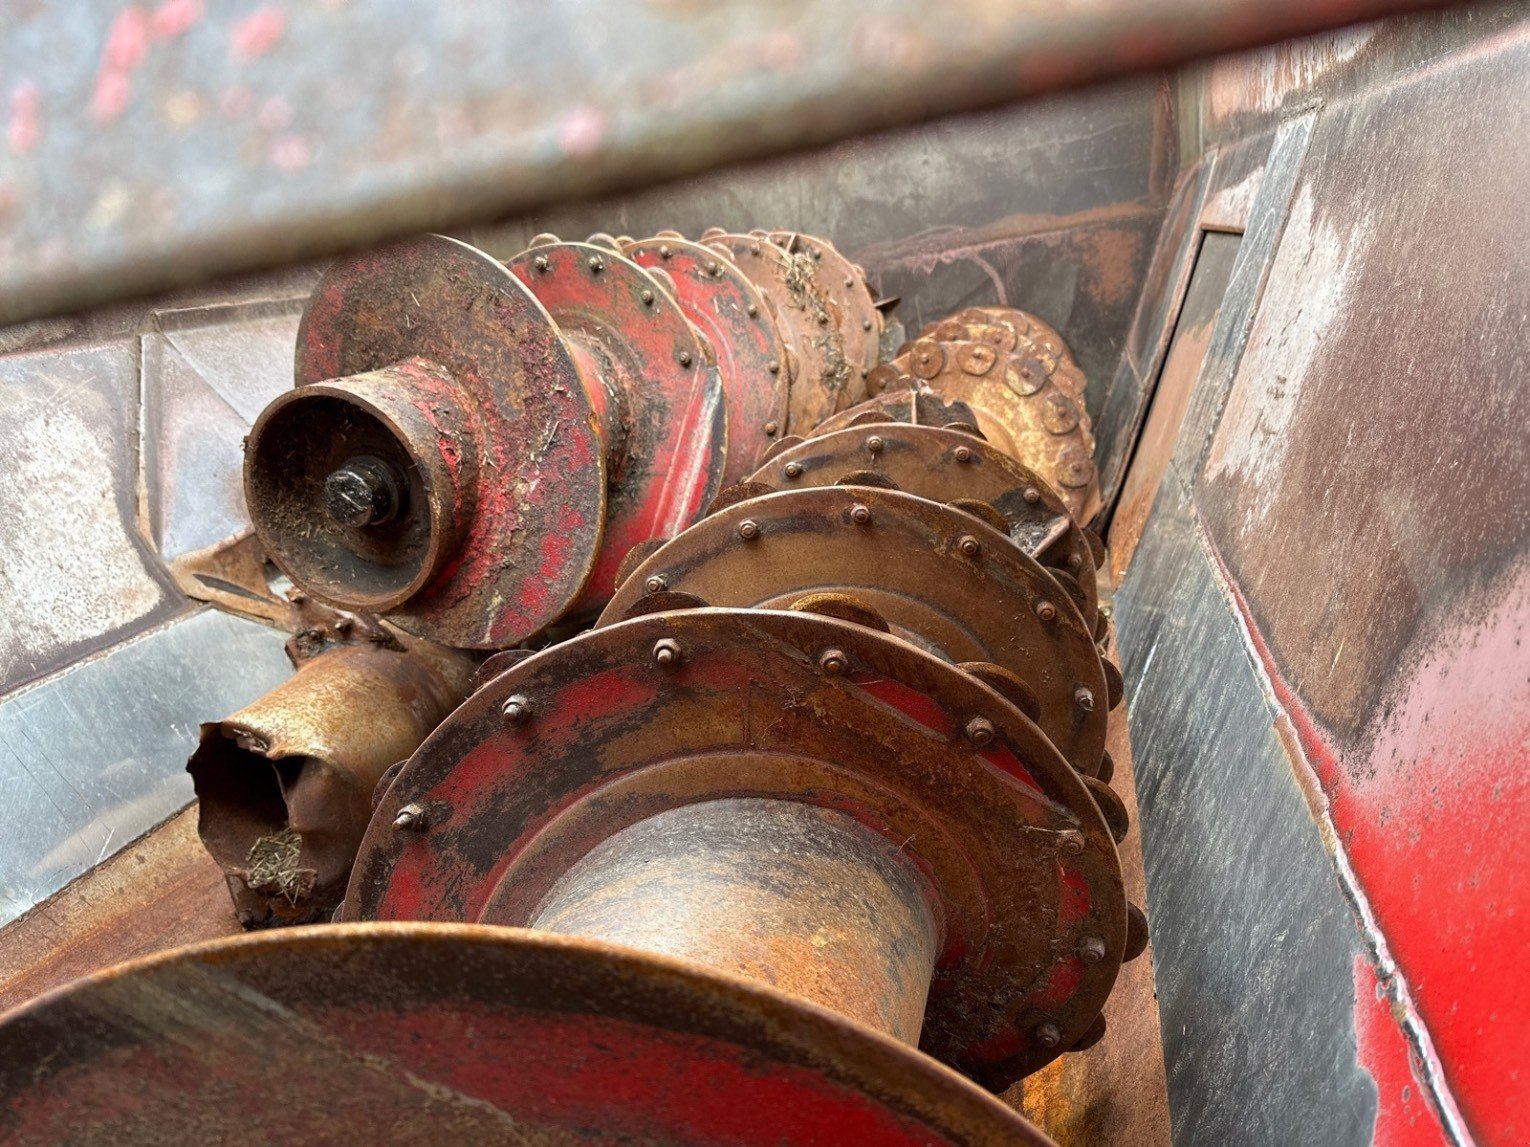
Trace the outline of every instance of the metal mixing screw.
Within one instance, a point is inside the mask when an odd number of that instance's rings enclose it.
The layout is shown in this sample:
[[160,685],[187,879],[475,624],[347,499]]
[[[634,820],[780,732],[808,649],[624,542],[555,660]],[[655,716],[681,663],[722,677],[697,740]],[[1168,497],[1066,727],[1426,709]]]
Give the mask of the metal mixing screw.
[[660,666],[672,666],[681,660],[682,652],[679,643],[669,638],[664,638],[656,642],[653,648],[653,658]]
[[425,817],[424,812],[420,805],[412,803],[403,807],[397,814],[392,823],[395,831],[419,831],[425,828]]
[[977,747],[984,747],[992,743],[995,735],[995,730],[991,721],[982,717],[974,717],[967,724],[964,731],[968,740]]
[[819,667],[828,675],[840,675],[846,670],[848,663],[845,653],[838,649],[828,649],[819,657]]
[[506,722],[510,724],[518,724],[523,722],[531,716],[531,705],[529,699],[525,695],[517,694],[507,698],[502,707],[502,714]]

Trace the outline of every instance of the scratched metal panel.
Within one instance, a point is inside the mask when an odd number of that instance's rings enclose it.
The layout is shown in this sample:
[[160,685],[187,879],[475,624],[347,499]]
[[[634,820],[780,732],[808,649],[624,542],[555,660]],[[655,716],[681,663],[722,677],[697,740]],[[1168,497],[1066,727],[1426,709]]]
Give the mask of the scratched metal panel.
[[1142,822],[1150,925],[1175,1142],[1180,1144],[1354,1147],[1369,1143],[1377,1109],[1377,1085],[1356,1060],[1354,967],[1364,959],[1354,919],[1276,729],[1277,716],[1220,585],[1183,484],[1172,465],[1163,478],[1147,532],[1115,601]]
[[233,712],[290,675],[281,633],[213,611],[201,611],[74,667],[0,702],[0,841],[0,926],[19,915],[189,802],[194,794],[184,767],[202,722]]
[[1530,1137],[1530,1105],[1522,1073],[1529,1018],[1530,870],[1523,861],[1530,814],[1530,643],[1530,533],[1525,529],[1530,483],[1525,427],[1530,425],[1530,251],[1523,239],[1530,213],[1530,149],[1506,143],[1506,125],[1530,124],[1530,24],[1323,115],[1314,134],[1260,309],[1196,494],[1298,736],[1303,763],[1315,776],[1360,908],[1378,924],[1397,969],[1384,982],[1421,1053],[1421,1079],[1436,1086],[1480,1144],[1523,1143]]
[[0,357],[0,456],[5,468],[0,487],[0,695],[173,615],[183,604],[166,573],[138,533],[136,436],[138,380],[137,350],[131,342]]

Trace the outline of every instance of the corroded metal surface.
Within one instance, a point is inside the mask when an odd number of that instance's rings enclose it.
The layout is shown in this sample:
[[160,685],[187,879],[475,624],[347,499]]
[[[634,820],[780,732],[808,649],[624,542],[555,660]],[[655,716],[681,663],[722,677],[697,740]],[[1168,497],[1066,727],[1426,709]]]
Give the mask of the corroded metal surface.
[[410,924],[323,927],[196,945],[102,973],[8,1015],[0,1026],[0,1129],[16,1144],[169,1144],[237,1141],[335,1143],[354,1141],[358,1127],[379,1127],[392,1143],[551,1144],[634,1142],[971,1144],[1050,1142],[1026,1121],[958,1076],[890,1039],[753,983],[684,963],[566,936],[462,926]]
[[304,629],[287,645],[298,671],[295,676],[232,716],[202,725],[200,745],[187,764],[199,801],[199,834],[226,874],[237,918],[248,927],[326,920],[342,898],[356,849],[372,813],[373,791],[386,768],[409,755],[467,694],[473,666],[471,659],[412,638],[407,645],[378,623],[343,615]]
[[832,590],[853,596],[886,618],[896,633],[953,661],[993,661],[1019,675],[1041,701],[1038,723],[1065,757],[1084,773],[1095,773],[1103,750],[1108,702],[1105,675],[1093,636],[1074,603],[1045,570],[1003,534],[966,512],[900,492],[859,486],[785,490],[722,509],[653,554],[624,582],[601,621],[621,620],[643,595],[658,590],[686,592],[716,606],[788,607],[810,592]]
[[804,271],[807,289],[819,298],[838,342],[838,350],[850,372],[847,382],[839,391],[836,405],[839,410],[855,404],[865,397],[864,378],[880,362],[880,344],[884,326],[882,311],[868,284],[865,271],[840,253],[828,239],[799,232],[770,232],[770,238],[787,251]]
[[762,291],[729,260],[714,249],[686,241],[677,234],[668,233],[649,239],[622,243],[622,253],[639,265],[664,270],[675,289],[676,297],[687,318],[707,337],[716,356],[727,404],[727,459],[724,471],[724,484],[736,482],[757,466],[762,452],[785,431],[788,414],[788,377],[785,371],[786,348]]
[[[598,610],[614,588],[616,568],[631,546],[651,538],[672,536],[700,517],[721,485],[727,450],[726,399],[712,350],[671,294],[635,263],[608,247],[555,241],[539,243],[505,264],[545,307],[570,347],[594,399],[594,418],[606,449],[609,493],[601,544],[590,579],[571,607],[577,611]],[[532,496],[533,506],[562,499],[562,485],[553,483]],[[548,432],[554,438],[564,430],[558,425]]]
[[[431,235],[338,263],[327,272],[309,303],[298,339],[297,387],[261,413],[246,447],[246,495],[255,526],[272,557],[304,588],[347,607],[382,611],[403,628],[455,646],[485,648],[512,645],[560,616],[583,588],[595,566],[606,499],[606,452],[593,415],[597,401],[544,307],[502,265],[466,244]],[[392,514],[356,521],[339,519],[329,501],[329,481],[357,459],[383,464],[397,489]]]
[[790,489],[855,483],[870,473],[892,482],[897,489],[934,501],[956,504],[980,502],[999,511],[1003,530],[1060,581],[1065,578],[1078,588],[1083,619],[1092,629],[1098,617],[1094,556],[1083,532],[1049,484],[1029,468],[971,434],[936,426],[889,421],[868,423],[815,436],[777,454],[747,480],[765,488]]
[[1127,948],[1127,915],[1113,838],[1082,781],[1038,728],[999,695],[950,665],[874,628],[807,613],[698,609],[650,616],[602,628],[526,660],[482,687],[424,744],[383,795],[358,859],[343,911],[345,919],[434,919],[525,925],[577,861],[613,833],[670,809],[725,797],[777,797],[837,808],[879,832],[926,874],[938,892],[943,938],[921,1042],[924,1049],[998,1087],[1055,1057],[1080,1039],[1098,1012]]

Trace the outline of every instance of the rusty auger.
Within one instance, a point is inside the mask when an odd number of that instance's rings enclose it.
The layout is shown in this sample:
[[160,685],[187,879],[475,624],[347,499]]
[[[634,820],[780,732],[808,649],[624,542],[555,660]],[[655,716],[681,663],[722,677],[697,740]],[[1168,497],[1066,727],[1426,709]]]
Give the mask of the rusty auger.
[[[1101,1010],[1123,963],[1144,951],[1147,927],[1125,897],[1116,846],[1129,827],[1105,748],[1107,711],[1121,702],[1121,675],[1100,652],[1106,630],[1094,574],[1104,551],[1084,525],[1099,504],[1081,374],[1058,334],[1028,314],[974,308],[929,328],[881,366],[882,311],[863,274],[825,241],[784,231],[567,241],[544,235],[508,263],[435,236],[337,263],[323,278],[303,319],[295,388],[260,415],[247,446],[246,489],[258,535],[298,588],[375,640],[320,652],[286,690],[339,728],[355,728],[377,702],[319,686],[366,657],[415,674],[446,646],[487,652],[466,700],[447,715],[415,705],[402,760],[377,782],[370,820],[352,792],[316,761],[307,788],[239,784],[294,738],[267,718],[277,694],[209,730],[195,765],[208,845],[251,896],[274,896],[242,850],[251,831],[292,848],[284,867],[333,893],[360,835],[336,927],[292,930],[181,951],[96,978],[13,1016],[0,1030],[0,1071],[31,1071],[13,1118],[41,1136],[90,1096],[104,1142],[148,1109],[109,1098],[151,1090],[155,1134],[208,1136],[212,1123],[297,1136],[351,1106],[405,1128],[429,1117],[469,1140],[533,1132],[570,1142],[1045,1142],[1029,1124],[938,1061],[994,1091],[1105,1035]],[[519,646],[594,619],[593,628],[536,651]]]

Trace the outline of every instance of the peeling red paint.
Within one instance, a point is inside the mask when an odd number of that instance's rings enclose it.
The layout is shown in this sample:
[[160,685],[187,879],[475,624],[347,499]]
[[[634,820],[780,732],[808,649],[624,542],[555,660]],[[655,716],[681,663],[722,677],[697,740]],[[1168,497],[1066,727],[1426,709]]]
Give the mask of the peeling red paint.
[[235,61],[246,62],[259,58],[271,49],[282,39],[286,29],[286,14],[281,8],[271,5],[259,9],[234,25],[231,33],[230,56]]
[[1449,1141],[1434,1109],[1427,1099],[1427,1088],[1420,1080],[1419,1063],[1401,1028],[1391,1000],[1376,975],[1376,971],[1364,956],[1356,955],[1354,962],[1355,1013],[1354,1018],[1357,1058],[1375,1080],[1378,1106],[1373,1138],[1374,1147],[1432,1147]]
[[37,84],[29,79],[17,84],[12,90],[10,104],[10,115],[7,127],[7,143],[12,153],[19,156],[29,153],[39,141],[41,136],[41,94]]

